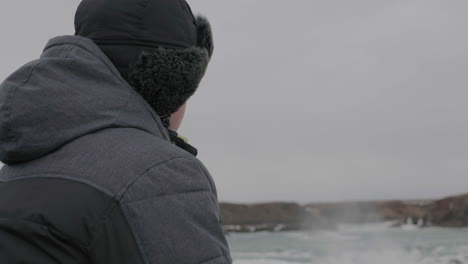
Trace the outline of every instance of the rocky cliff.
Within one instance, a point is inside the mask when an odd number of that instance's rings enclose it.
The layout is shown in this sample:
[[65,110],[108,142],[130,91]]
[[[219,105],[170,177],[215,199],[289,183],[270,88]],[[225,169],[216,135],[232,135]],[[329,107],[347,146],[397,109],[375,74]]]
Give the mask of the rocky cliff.
[[277,231],[294,230],[320,228],[332,228],[334,225],[319,215],[309,211],[307,207],[302,206],[296,203],[275,203],[253,204],[248,205],[244,204],[220,203],[222,220],[226,232],[240,232],[263,231]]
[[441,200],[435,201],[428,206],[428,217],[433,225],[447,227],[468,227],[468,194],[452,197],[446,198]]
[[222,219],[226,232],[276,231],[314,229],[328,229],[333,228],[340,223],[365,223],[381,221],[394,221],[394,225],[413,224],[422,227],[431,225],[449,227],[468,227],[468,195],[461,195],[440,200],[402,201],[349,202],[335,203],[314,203],[303,205],[292,203],[235,204],[227,203],[220,203]]

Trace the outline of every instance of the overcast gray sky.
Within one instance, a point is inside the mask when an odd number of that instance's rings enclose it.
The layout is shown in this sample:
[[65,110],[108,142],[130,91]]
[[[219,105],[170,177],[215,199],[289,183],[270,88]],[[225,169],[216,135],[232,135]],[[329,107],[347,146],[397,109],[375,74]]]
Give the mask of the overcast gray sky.
[[[468,192],[468,37],[466,33],[468,0],[296,0],[292,1],[276,0],[189,0],[195,13],[204,13],[212,22],[215,34],[216,52],[208,73],[197,94],[191,99],[186,120],[181,130],[201,152],[200,158],[214,175],[221,201],[242,202],[276,201],[281,200],[305,202],[318,201],[433,198]],[[48,39],[57,35],[73,34],[73,15],[79,0],[45,0],[41,1],[5,1],[0,2],[0,31],[2,35],[0,73],[2,80],[19,66],[38,57]]]

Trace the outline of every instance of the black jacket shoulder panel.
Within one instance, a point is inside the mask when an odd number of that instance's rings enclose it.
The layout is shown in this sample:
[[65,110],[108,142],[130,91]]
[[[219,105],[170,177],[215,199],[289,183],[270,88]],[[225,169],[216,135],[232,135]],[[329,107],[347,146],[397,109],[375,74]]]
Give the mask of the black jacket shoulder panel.
[[[87,185],[69,180],[44,177],[10,181],[0,183],[0,260],[12,258],[19,262],[10,262],[0,261],[2,263],[43,263],[39,261],[26,261],[26,259],[33,256],[37,259],[43,259],[45,263],[88,263],[74,261],[78,259],[83,260],[87,259],[88,249],[100,224],[108,211],[116,203],[111,197]],[[51,257],[56,262],[45,262]],[[19,258],[25,258],[24,262],[19,261]],[[2,247],[6,252],[1,252]]]
[[52,230],[43,225],[28,221],[9,218],[0,218],[0,263],[11,264],[28,264],[32,263],[37,264],[89,264],[89,258],[83,251],[68,240],[59,235],[54,234]]
[[140,250],[135,240],[133,232],[132,232],[120,206],[115,206],[107,216],[96,233],[95,239],[90,246],[89,251],[90,262],[94,264],[108,263],[117,264],[145,264]]

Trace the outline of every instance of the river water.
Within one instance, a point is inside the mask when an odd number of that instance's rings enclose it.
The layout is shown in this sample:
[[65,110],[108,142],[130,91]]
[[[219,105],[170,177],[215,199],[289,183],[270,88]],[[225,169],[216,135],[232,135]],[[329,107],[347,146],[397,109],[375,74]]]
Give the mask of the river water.
[[335,230],[331,231],[262,233],[230,234],[228,237],[234,264],[377,264],[468,264],[468,229],[428,228],[419,229],[409,225],[398,228],[392,228],[390,223],[380,223],[376,224],[356,225],[341,225]]

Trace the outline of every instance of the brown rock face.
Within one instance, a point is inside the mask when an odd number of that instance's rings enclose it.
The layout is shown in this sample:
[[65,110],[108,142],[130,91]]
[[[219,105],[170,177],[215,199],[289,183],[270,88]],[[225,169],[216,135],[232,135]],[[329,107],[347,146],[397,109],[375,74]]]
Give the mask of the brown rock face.
[[461,195],[440,200],[433,202],[429,207],[429,218],[433,225],[439,226],[450,227],[468,227],[468,195]]
[[268,203],[247,205],[243,204],[237,204],[221,203],[220,206],[223,225],[230,231],[246,232],[251,231],[262,231],[266,230],[271,231],[300,230],[318,228],[332,228],[335,224],[324,219],[319,215],[296,203]]
[[391,202],[376,202],[372,204],[376,209],[382,220],[399,220],[407,218],[418,219],[423,219],[427,218],[427,209],[428,201],[413,201],[409,202],[399,201],[393,201]]
[[300,222],[301,217],[303,210],[299,204],[293,203],[276,203],[254,204],[250,205],[234,204],[220,203],[222,220],[225,225],[249,225],[272,224],[296,224]]

